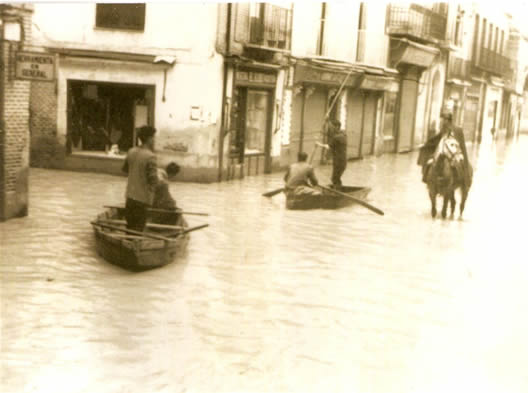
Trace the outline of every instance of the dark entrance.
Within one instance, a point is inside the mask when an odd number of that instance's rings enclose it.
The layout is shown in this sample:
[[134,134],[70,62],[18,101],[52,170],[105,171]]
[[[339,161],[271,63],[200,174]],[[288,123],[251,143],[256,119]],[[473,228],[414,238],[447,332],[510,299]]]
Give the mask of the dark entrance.
[[135,129],[141,125],[153,125],[154,103],[154,86],[117,84],[113,83],[101,83],[89,81],[70,81],[68,83],[68,119],[67,138],[70,151],[108,151],[113,145],[117,145],[120,153],[125,153],[130,148],[137,144],[135,133]]
[[231,123],[235,126],[234,133],[231,137],[230,153],[231,159],[235,161],[239,164],[244,164],[244,171],[246,175],[265,173],[271,173],[271,134],[272,102],[271,102],[273,90],[269,89],[262,89],[239,86],[235,88],[233,100],[234,106],[232,113],[233,118]]

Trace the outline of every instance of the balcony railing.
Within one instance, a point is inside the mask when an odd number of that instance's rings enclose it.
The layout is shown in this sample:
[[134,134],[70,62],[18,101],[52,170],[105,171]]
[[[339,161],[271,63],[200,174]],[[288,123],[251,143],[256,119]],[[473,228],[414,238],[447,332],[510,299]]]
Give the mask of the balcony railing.
[[235,36],[235,40],[250,46],[254,46],[282,50],[289,50],[291,45],[291,9],[286,8],[266,3],[236,3]]
[[446,15],[433,11],[430,9],[417,4],[412,4],[408,6],[403,6],[391,4],[387,9],[387,33],[393,35],[409,36],[420,40],[434,42],[444,40],[446,35],[446,25],[447,19]]
[[510,72],[510,61],[508,58],[489,49],[481,47],[480,50],[480,54],[477,61],[474,65],[487,71],[502,76],[507,76]]

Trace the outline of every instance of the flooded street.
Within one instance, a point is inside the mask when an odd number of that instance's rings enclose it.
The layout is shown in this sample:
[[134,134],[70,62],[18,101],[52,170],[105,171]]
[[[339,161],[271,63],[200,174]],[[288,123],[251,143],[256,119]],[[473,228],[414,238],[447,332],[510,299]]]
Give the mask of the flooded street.
[[[171,190],[179,205],[188,211],[209,212],[211,217],[187,216],[191,226],[208,223],[211,227],[192,233],[187,253],[165,268],[137,274],[112,266],[96,254],[90,221],[108,204],[123,204],[126,178],[106,175],[37,169],[30,170],[30,216],[0,224],[1,366],[1,392],[75,393],[80,392],[330,392],[408,393],[465,391],[511,393],[528,391],[528,313],[528,271],[526,251],[528,136],[521,136],[519,140],[468,149],[476,172],[463,220],[431,220],[429,199],[416,162],[417,152],[350,162],[343,178],[345,184],[371,186],[369,202],[385,211],[383,218],[358,205],[334,211],[287,211],[282,193],[270,199],[260,194],[282,186],[282,173],[217,184],[171,183]],[[325,185],[331,168],[326,166],[315,171]]]

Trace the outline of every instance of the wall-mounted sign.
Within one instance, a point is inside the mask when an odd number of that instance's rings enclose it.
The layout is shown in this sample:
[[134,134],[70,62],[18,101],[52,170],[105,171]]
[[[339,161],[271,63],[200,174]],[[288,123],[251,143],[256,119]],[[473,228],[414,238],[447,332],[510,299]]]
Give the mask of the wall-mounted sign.
[[386,77],[375,76],[369,75],[365,75],[361,83],[360,88],[370,90],[383,90],[391,92],[398,92],[398,83],[394,79]]
[[[302,65],[297,65],[295,70],[294,77],[295,82],[308,82],[339,86],[347,77],[348,72],[341,72],[325,71],[311,67]],[[362,74],[358,73],[351,73],[346,82],[346,86],[352,87],[355,86],[358,78]]]
[[16,79],[23,79],[47,81],[53,81],[55,78],[55,67],[54,56],[46,54],[34,52],[17,52],[16,57]]
[[236,82],[239,83],[265,84],[276,84],[276,73],[267,73],[252,71],[236,71]]

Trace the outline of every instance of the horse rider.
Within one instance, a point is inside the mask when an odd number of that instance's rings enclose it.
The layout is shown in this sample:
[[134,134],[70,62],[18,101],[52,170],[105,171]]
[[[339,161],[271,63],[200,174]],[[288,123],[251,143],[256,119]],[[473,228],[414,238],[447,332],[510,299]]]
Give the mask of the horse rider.
[[308,157],[307,153],[303,152],[298,152],[298,162],[294,163],[289,166],[284,178],[286,192],[292,192],[296,194],[318,194],[321,192],[312,187],[319,185],[313,168],[309,163],[306,162]]
[[462,171],[464,173],[459,173],[460,179],[468,186],[471,182],[471,172],[469,168],[469,163],[465,141],[465,138],[462,129],[454,126],[452,113],[448,112],[441,113],[441,132],[428,140],[420,150],[417,164],[422,166],[422,181],[426,184],[430,168],[434,160],[434,157],[440,143],[444,138],[453,137],[457,142],[463,157],[462,164],[463,162],[462,168],[457,168],[458,172]]

